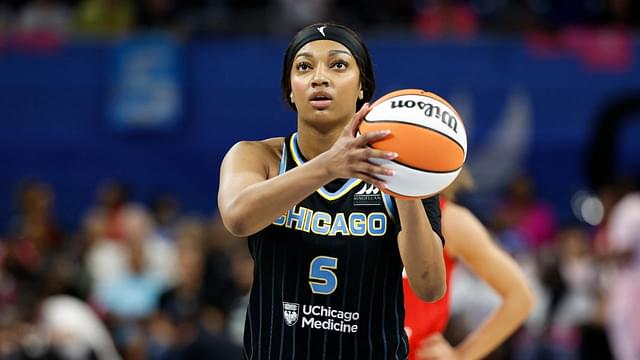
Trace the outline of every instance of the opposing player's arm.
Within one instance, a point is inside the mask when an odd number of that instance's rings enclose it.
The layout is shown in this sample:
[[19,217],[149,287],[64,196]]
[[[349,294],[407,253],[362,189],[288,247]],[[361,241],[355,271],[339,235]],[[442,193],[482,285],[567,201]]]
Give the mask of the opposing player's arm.
[[447,248],[453,256],[457,257],[467,264],[470,270],[491,286],[502,297],[502,304],[477,329],[467,336],[461,344],[456,347],[456,351],[462,359],[479,359],[485,357],[500,344],[522,324],[532,310],[535,302],[534,296],[522,271],[516,262],[493,242],[487,230],[475,216],[465,208],[450,202],[445,211],[443,223],[443,231],[447,241]]
[[269,172],[279,160],[272,146],[265,142],[239,142],[232,147],[223,160],[220,172],[220,183],[218,195],[218,206],[224,224],[231,233],[237,236],[247,236],[262,230],[289,209],[325,183],[330,181],[330,176],[320,163],[311,161],[287,172],[285,176],[277,176],[269,178]]
[[[446,281],[442,242],[439,235],[434,231],[422,201],[416,200],[396,200],[401,227],[398,237],[398,247],[410,285],[417,296],[426,301],[435,301],[442,297],[446,290]],[[435,206],[439,215],[438,203],[434,202],[426,202],[427,206]],[[441,221],[438,216],[433,221]]]

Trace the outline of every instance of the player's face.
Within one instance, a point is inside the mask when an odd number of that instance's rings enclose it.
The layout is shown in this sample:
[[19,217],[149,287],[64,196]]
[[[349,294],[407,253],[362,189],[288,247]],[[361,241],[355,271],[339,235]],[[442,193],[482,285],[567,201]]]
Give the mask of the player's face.
[[331,120],[337,120],[350,119],[355,112],[356,103],[361,92],[360,73],[356,60],[345,46],[337,42],[329,40],[318,40],[307,43],[299,50],[294,59],[291,70],[291,82],[293,101],[301,118],[307,118]]

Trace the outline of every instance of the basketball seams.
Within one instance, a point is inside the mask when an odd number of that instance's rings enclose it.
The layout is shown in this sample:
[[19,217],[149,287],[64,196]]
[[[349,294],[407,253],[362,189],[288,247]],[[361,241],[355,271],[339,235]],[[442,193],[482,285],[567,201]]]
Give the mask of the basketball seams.
[[423,172],[427,173],[442,174],[447,174],[460,170],[462,167],[462,165],[454,169],[445,171],[431,170],[427,170],[416,167],[397,160],[389,160],[392,162],[406,167],[414,170]]
[[441,131],[418,124],[410,122],[398,120],[390,120],[374,121],[370,121],[365,118],[362,122],[374,125],[372,124],[398,123],[398,124],[414,126],[419,127],[425,130],[439,134],[449,139],[461,149],[463,154],[463,159],[466,159],[466,152],[462,144],[453,138],[449,135]]
[[[388,161],[396,164],[401,165],[414,170],[426,173],[442,174],[446,174],[458,171],[459,170],[464,166],[462,165],[454,169],[443,171],[441,171],[429,169],[425,169],[414,166],[398,160],[396,159],[392,159],[394,160],[386,160]],[[373,147],[369,144],[367,144],[368,147],[373,149],[380,150],[378,149]]]

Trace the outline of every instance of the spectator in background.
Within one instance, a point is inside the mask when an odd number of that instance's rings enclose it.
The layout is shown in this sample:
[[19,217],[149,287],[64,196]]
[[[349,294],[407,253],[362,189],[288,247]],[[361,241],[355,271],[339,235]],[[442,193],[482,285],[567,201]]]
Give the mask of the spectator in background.
[[640,192],[632,192],[625,196],[616,204],[611,213],[608,226],[608,241],[610,254],[617,265],[616,275],[612,276],[608,296],[607,321],[608,333],[614,355],[619,360],[635,360],[640,359],[640,225]]
[[418,1],[418,13],[414,20],[414,27],[418,33],[431,37],[451,36],[464,37],[470,37],[476,34],[479,26],[476,13],[468,1],[441,0],[437,1]]
[[121,241],[114,241],[107,236],[107,219],[104,211],[93,209],[84,218],[82,222],[82,231],[85,243],[88,248],[85,257],[85,266],[87,267],[94,289],[103,287],[107,283],[122,276],[127,267],[127,250]]
[[249,295],[253,280],[254,262],[248,249],[248,245],[246,240],[242,241],[238,241],[236,245],[231,249],[231,271],[237,293],[237,297],[229,313],[228,320],[228,332],[232,341],[241,347],[243,341],[246,312],[249,305]]
[[151,320],[150,331],[152,339],[151,354],[153,358],[182,358],[186,359],[225,358],[237,358],[240,354],[240,347],[232,344],[224,333],[225,323],[225,314],[207,289],[209,285],[204,281],[205,263],[204,233],[200,222],[194,219],[189,219],[181,224],[178,231],[177,248],[178,273],[176,285],[163,293],[160,299],[158,310]]
[[147,30],[158,30],[171,31],[178,35],[189,36],[193,31],[202,26],[202,18],[201,11],[205,6],[204,0],[140,0],[139,5],[136,10],[136,25],[138,29]]
[[328,3],[332,10],[331,17],[336,19],[337,22],[354,23],[363,29],[397,31],[405,32],[410,30],[410,25],[416,14],[416,8],[417,4],[411,0],[399,0],[393,1],[377,0],[373,1],[359,0],[336,0]]
[[45,33],[65,36],[71,31],[72,23],[72,11],[70,7],[61,0],[34,0],[22,7],[19,13],[16,28],[19,33]]
[[52,351],[56,356],[52,358],[61,358],[67,360],[81,360],[93,358],[100,360],[116,360],[120,359],[110,335],[104,325],[88,305],[75,298],[67,296],[54,296],[45,299],[42,304],[38,325],[49,340]]
[[36,276],[41,272],[46,270],[46,264],[55,253],[55,249],[59,248],[64,236],[53,213],[55,195],[51,187],[47,183],[36,181],[26,181],[19,186],[16,193],[17,214],[13,216],[8,226],[8,241],[12,262],[17,272],[27,277]]
[[104,36],[117,36],[122,35],[130,31],[134,25],[135,8],[132,0],[82,0],[78,5],[76,9],[75,20],[77,32],[89,35]]
[[540,277],[544,285],[545,303],[545,317],[543,327],[538,339],[538,345],[533,353],[535,358],[549,356],[553,358],[606,359],[609,354],[600,314],[601,300],[600,265],[592,254],[589,235],[586,230],[577,225],[570,225],[559,231],[553,243],[539,251]]
[[271,17],[270,26],[273,31],[277,33],[289,33],[304,26],[304,25],[321,21],[327,18],[330,11],[330,5],[331,1],[327,0],[277,0],[272,2],[274,16]]
[[512,250],[524,247],[525,249],[536,250],[551,241],[555,232],[555,216],[551,207],[536,198],[533,181],[529,176],[522,174],[513,179],[509,187],[505,198],[494,216],[493,227],[498,233],[505,248]]
[[113,269],[120,275],[111,277],[100,283],[96,283],[94,287],[97,304],[106,314],[114,330],[116,343],[124,352],[126,356],[144,356],[146,351],[144,326],[143,322],[155,311],[160,296],[163,290],[172,285],[175,277],[175,263],[174,244],[168,240],[161,238],[156,234],[153,221],[147,210],[143,206],[130,204],[124,207],[120,212],[124,247],[126,260],[125,269]]
[[166,238],[175,238],[175,233],[178,223],[180,215],[180,202],[173,194],[161,194],[153,199],[151,203],[151,208],[155,223],[156,223],[157,231],[160,235]]
[[124,184],[112,181],[108,181],[100,185],[97,192],[97,199],[96,209],[103,212],[105,224],[105,237],[111,240],[118,241],[123,239],[121,219],[122,221],[121,211],[130,199],[128,187]]
[[231,264],[229,254],[230,250],[239,239],[228,232],[222,223],[220,217],[216,214],[208,221],[206,231],[206,262],[205,281],[209,295],[215,305],[224,310],[225,316],[236,300],[236,293],[234,281],[230,272]]

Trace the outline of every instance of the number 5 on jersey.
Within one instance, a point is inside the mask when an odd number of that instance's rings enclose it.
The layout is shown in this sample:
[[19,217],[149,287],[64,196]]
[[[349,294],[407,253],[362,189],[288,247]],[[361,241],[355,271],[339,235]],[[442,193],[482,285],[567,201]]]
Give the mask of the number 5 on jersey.
[[338,281],[336,274],[333,270],[337,269],[337,265],[338,259],[333,257],[323,256],[318,256],[311,261],[309,275],[309,283],[311,290],[314,294],[329,295],[333,293],[337,287]]

